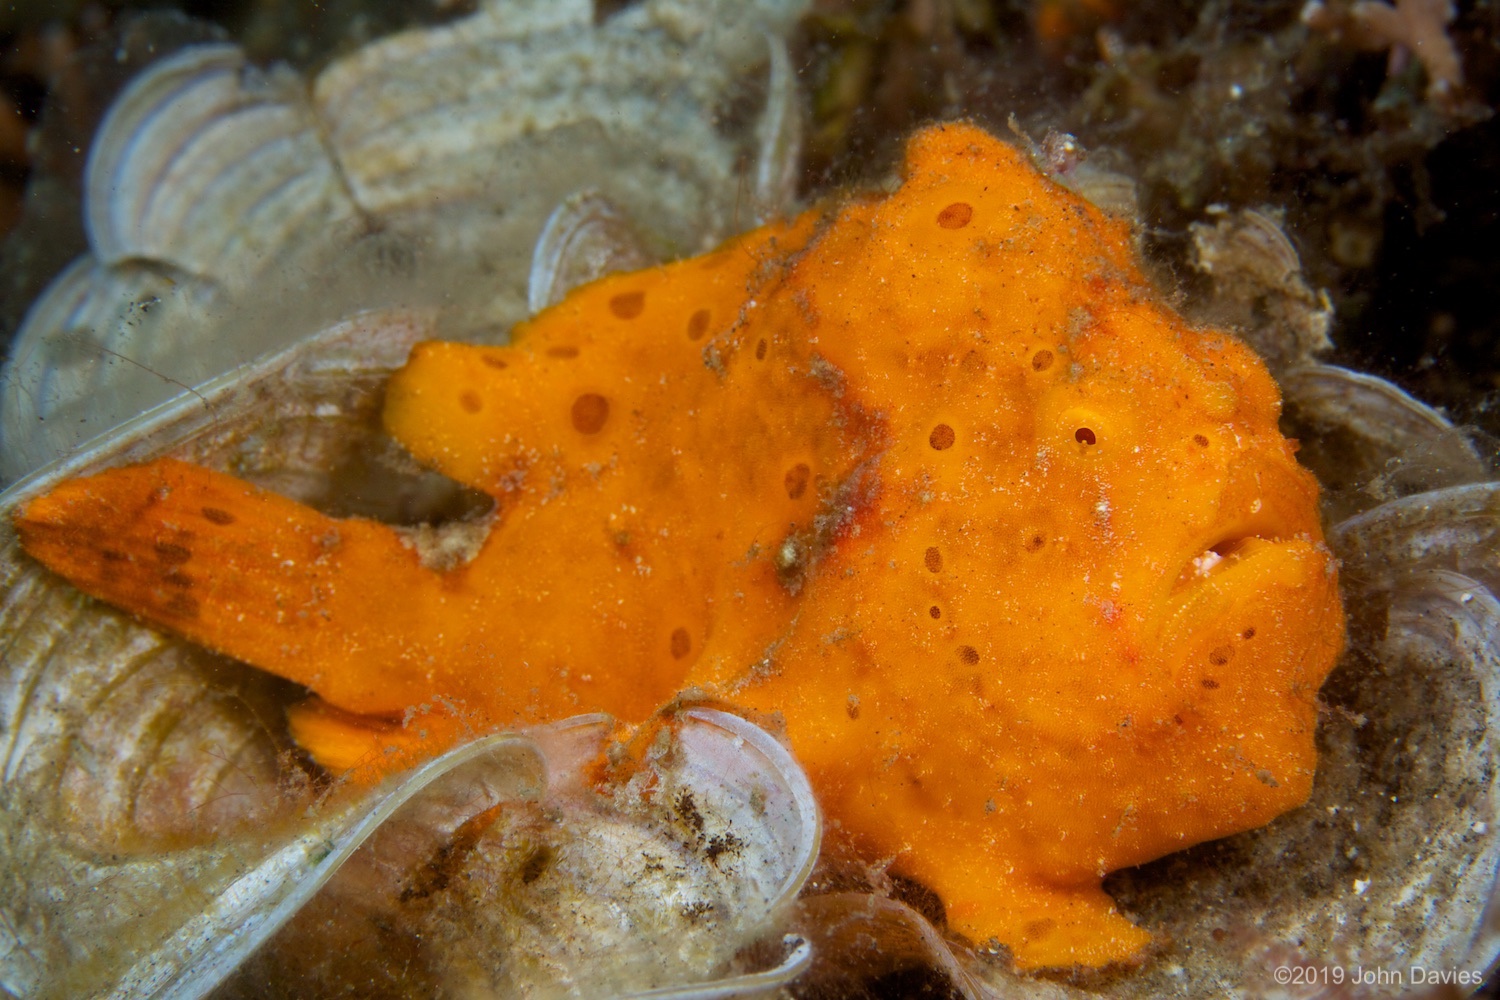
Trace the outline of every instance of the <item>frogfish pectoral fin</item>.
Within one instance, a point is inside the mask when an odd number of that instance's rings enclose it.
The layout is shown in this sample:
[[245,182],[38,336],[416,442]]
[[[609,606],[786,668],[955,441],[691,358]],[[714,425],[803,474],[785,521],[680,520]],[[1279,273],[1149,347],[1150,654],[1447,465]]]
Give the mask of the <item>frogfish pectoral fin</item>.
[[372,783],[395,771],[405,769],[470,735],[468,722],[453,705],[429,704],[398,719],[346,712],[315,696],[289,707],[286,712],[291,737],[321,765],[333,773]]
[[339,708],[356,714],[395,715],[431,696],[430,670],[413,666],[419,651],[441,647],[441,618],[423,613],[445,599],[443,574],[427,569],[391,528],[369,521],[335,519],[229,476],[178,461],[160,460],[70,481],[26,505],[14,522],[25,551],[85,592],[198,643],[308,687]]
[[1022,884],[997,883],[987,879],[975,879],[965,884],[934,886],[944,900],[948,925],[980,945],[996,937],[1010,948],[1015,967],[1022,970],[1047,968],[1098,967],[1106,964],[1139,962],[1152,939],[1150,933],[1119,914],[1112,899],[1099,887],[1056,887],[1038,883]]

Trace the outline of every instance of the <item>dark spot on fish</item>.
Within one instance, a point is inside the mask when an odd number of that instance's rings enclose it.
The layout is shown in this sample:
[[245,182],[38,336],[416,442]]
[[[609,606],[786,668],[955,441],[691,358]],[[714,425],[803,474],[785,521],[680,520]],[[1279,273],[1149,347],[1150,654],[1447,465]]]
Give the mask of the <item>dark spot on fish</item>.
[[186,546],[166,541],[157,541],[154,545],[154,550],[161,562],[176,564],[184,563],[192,559],[192,551]]
[[687,331],[689,339],[695,341],[701,339],[706,332],[710,321],[710,312],[706,309],[699,309],[693,313],[689,320]]
[[212,523],[222,526],[226,526],[235,523],[236,519],[234,515],[228,512],[218,508],[206,506],[202,508],[202,513],[205,518]]
[[799,463],[789,468],[784,477],[784,489],[789,499],[798,499],[804,495],[811,478],[811,471],[808,465],[804,463]]
[[199,616],[201,609],[199,601],[191,595],[186,593],[174,593],[162,606],[163,612],[171,617],[182,618],[195,618]]
[[182,589],[191,589],[194,585],[194,579],[175,567],[165,572],[161,578],[165,584]]
[[635,291],[617,294],[609,300],[610,311],[617,317],[623,320],[628,320],[636,318],[643,312],[645,296],[642,291]]
[[609,403],[604,396],[594,393],[585,393],[577,396],[571,409],[571,422],[575,429],[582,434],[597,434],[604,426],[609,416]]
[[963,228],[968,225],[974,214],[973,206],[964,202],[954,202],[941,210],[937,217],[937,221],[940,227],[951,230]]

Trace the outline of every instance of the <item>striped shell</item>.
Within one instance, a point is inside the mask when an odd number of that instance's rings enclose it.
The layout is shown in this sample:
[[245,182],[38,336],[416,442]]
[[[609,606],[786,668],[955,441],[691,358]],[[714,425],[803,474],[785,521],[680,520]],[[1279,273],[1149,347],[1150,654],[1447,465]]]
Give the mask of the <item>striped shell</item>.
[[[85,220],[91,253],[70,266],[32,307],[15,341],[0,395],[0,479],[13,480],[182,390],[303,337],[360,308],[440,306],[442,335],[450,339],[495,338],[526,313],[526,275],[532,247],[554,206],[576,191],[595,190],[621,208],[659,253],[697,252],[761,210],[776,211],[788,195],[797,151],[794,94],[782,39],[806,0],[651,0],[594,24],[592,0],[491,0],[472,16],[446,27],[398,33],[334,63],[309,84],[285,67],[256,68],[231,44],[190,46],[154,64],[129,85],[101,124],[85,174]],[[769,66],[768,102],[758,127],[732,130],[713,124],[758,67]]]

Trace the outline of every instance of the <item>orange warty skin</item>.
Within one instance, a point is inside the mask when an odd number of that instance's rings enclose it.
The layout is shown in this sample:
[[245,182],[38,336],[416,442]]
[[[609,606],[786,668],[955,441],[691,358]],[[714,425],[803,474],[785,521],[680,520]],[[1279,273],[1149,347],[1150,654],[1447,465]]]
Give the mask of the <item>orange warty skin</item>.
[[[595,282],[517,329],[510,347],[423,343],[388,388],[386,427],[419,458],[498,499],[498,521],[473,561],[445,572],[428,568],[384,525],[335,520],[217,473],[164,461],[76,481],[29,505],[16,524],[29,551],[88,591],[216,649],[308,686],[318,697],[293,711],[293,733],[330,767],[387,761],[386,746],[433,753],[465,727],[518,725],[599,709],[635,723],[680,694],[779,715],[831,818],[865,852],[938,892],[953,930],[1008,946],[1019,968],[1090,966],[1139,959],[1151,936],[1116,913],[1099,883],[1106,872],[1263,824],[1306,800],[1315,772],[1316,693],[1343,645],[1335,562],[1321,541],[1315,484],[1278,430],[1279,393],[1259,359],[1226,333],[1192,328],[1155,301],[1135,262],[1128,229],[1035,171],[1020,153],[971,125],[944,125],[915,135],[900,190],[748,234],[703,257]],[[422,703],[440,709],[402,729],[402,713]]]

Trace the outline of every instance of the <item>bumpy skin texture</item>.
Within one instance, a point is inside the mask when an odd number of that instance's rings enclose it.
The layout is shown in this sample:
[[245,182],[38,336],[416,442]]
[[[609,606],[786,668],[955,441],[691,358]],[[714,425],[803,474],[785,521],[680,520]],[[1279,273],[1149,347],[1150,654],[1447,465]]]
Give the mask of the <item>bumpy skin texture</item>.
[[[1316,485],[1277,430],[1279,393],[1258,359],[1224,333],[1193,329],[1153,301],[1135,265],[1126,229],[1040,175],[1013,149],[970,125],[943,125],[915,136],[899,191],[751,233],[702,258],[595,282],[515,331],[512,347],[421,344],[389,387],[386,425],[415,455],[498,499],[498,522],[471,563],[445,571],[427,569],[385,526],[332,519],[219,474],[167,461],[72,482],[29,506],[17,523],[28,550],[91,593],[315,691],[292,719],[298,739],[333,767],[386,760],[389,746],[433,752],[467,726],[506,726],[599,709],[638,721],[681,692],[780,715],[829,815],[868,853],[936,890],[956,931],[1007,945],[1020,968],[1103,964],[1139,957],[1150,936],[1117,914],[1098,885],[1105,872],[1264,823],[1306,800],[1313,779],[1316,693],[1343,644],[1334,562],[1320,539]],[[405,711],[443,705],[403,727]]]

